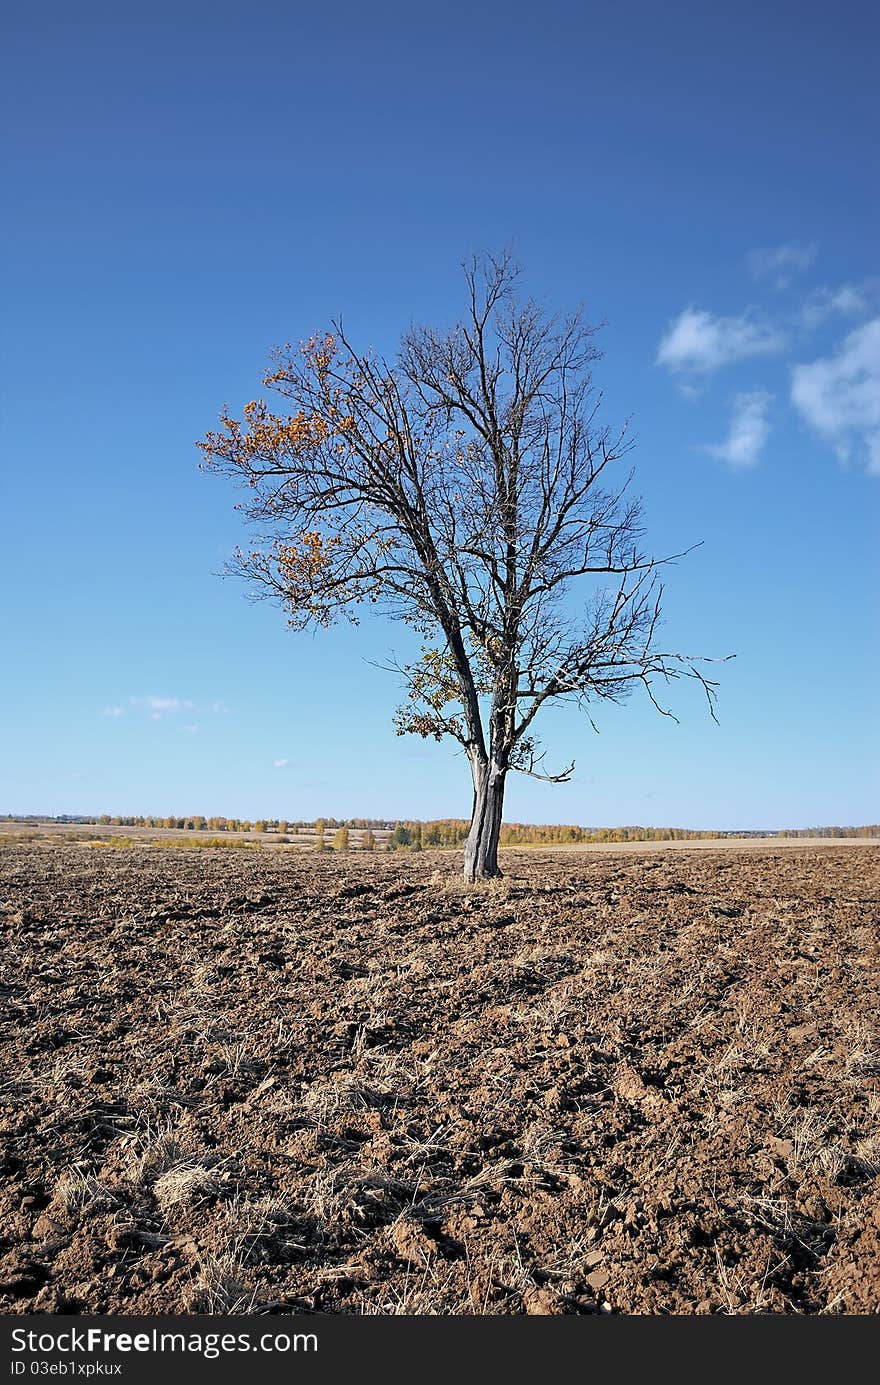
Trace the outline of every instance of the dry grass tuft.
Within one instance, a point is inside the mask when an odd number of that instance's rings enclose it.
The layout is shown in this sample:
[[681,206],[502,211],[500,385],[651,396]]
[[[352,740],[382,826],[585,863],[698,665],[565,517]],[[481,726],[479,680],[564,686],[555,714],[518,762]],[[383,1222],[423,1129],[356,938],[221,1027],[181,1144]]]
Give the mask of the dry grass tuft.
[[72,1168],[62,1175],[56,1187],[53,1199],[54,1204],[70,1214],[90,1209],[101,1210],[117,1210],[123,1203],[102,1183],[96,1178],[76,1168]]
[[155,1180],[153,1190],[158,1203],[164,1213],[176,1208],[196,1205],[220,1194],[225,1186],[224,1180],[215,1170],[195,1161],[187,1160],[168,1169]]
[[242,1316],[253,1314],[257,1310],[258,1299],[255,1291],[247,1287],[241,1280],[241,1264],[233,1254],[226,1252],[219,1255],[206,1255],[199,1261],[194,1279],[184,1296],[184,1304],[187,1312],[196,1314]]
[[268,1196],[254,1200],[237,1193],[223,1208],[229,1241],[228,1252],[239,1263],[258,1263],[274,1251],[303,1252],[308,1248],[291,1236],[297,1222],[285,1198]]
[[857,1017],[850,1026],[847,1033],[848,1049],[846,1060],[847,1075],[852,1078],[875,1077],[880,1075],[880,1043],[878,1043],[876,1032],[870,1022],[863,1017]]

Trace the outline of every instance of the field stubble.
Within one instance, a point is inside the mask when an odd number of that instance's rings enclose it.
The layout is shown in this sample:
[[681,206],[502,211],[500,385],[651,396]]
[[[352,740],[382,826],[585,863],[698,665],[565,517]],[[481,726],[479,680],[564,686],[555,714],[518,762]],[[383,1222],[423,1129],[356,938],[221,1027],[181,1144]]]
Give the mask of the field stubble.
[[0,853],[0,931],[2,935],[0,1117],[7,1134],[0,1160],[0,1312],[57,1313],[874,1313],[880,1308],[880,1041],[877,1034],[880,847],[774,848],[755,850],[504,854],[505,879],[477,889],[458,881],[458,857],[91,849],[70,843],[7,845]]

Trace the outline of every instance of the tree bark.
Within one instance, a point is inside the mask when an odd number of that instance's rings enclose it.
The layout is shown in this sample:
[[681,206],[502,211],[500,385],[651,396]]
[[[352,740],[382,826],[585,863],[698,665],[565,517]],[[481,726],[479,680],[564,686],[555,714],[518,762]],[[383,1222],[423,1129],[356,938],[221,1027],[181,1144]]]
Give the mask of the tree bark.
[[498,866],[497,853],[502,817],[506,770],[495,762],[476,759],[472,762],[474,791],[472,819],[464,850],[464,878],[471,883],[477,879],[496,877],[502,874]]

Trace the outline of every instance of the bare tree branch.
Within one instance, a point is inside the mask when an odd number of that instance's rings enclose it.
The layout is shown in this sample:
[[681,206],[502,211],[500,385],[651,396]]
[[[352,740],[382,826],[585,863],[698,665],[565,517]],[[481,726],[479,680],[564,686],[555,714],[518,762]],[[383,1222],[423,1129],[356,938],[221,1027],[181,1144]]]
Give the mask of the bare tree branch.
[[505,776],[511,770],[563,783],[574,769],[545,774],[530,735],[531,724],[545,703],[572,700],[590,717],[601,701],[621,702],[639,685],[661,715],[674,719],[657,690],[685,678],[701,685],[714,719],[718,685],[700,670],[705,661],[657,647],[663,589],[657,574],[693,551],[692,547],[658,559],[645,550],[641,502],[629,494],[631,471],[609,484],[634,445],[626,426],[616,433],[603,424],[590,370],[601,354],[581,311],[558,316],[517,295],[519,272],[508,254],[471,259],[464,267],[466,291],[464,317],[445,330],[414,326],[404,336],[394,362],[354,348],[339,320],[328,333],[276,352],[263,384],[282,398],[286,410],[275,414],[261,398],[247,404],[239,420],[225,412],[201,445],[207,466],[240,482],[245,496],[239,507],[254,536],[252,548],[235,553],[231,567],[258,593],[280,603],[293,630],[351,619],[370,606],[407,623],[425,640],[418,661],[395,666],[407,695],[394,720],[398,732],[457,739],[469,757],[475,788],[472,864],[477,873],[493,872]]

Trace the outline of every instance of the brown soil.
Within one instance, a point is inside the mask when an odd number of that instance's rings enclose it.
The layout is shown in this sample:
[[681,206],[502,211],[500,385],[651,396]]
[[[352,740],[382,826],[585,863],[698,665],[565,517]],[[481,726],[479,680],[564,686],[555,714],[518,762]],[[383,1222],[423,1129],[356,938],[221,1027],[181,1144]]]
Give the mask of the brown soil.
[[455,855],[318,855],[7,846],[0,854],[0,930],[2,941],[0,1113],[0,1313],[118,1313],[257,1312],[514,1314],[877,1313],[880,1304],[880,1046],[877,1035],[880,848],[773,849],[601,855],[506,853],[504,881],[477,890],[460,885]]

